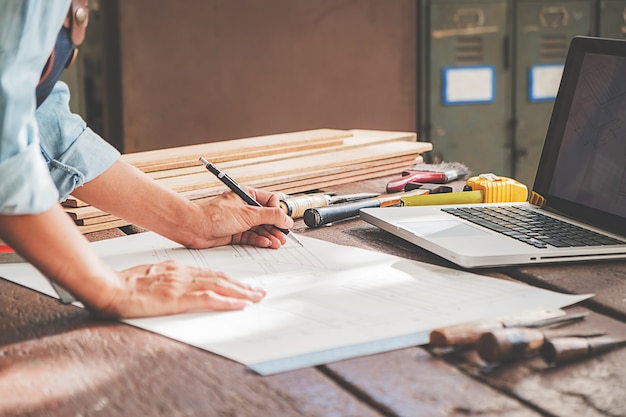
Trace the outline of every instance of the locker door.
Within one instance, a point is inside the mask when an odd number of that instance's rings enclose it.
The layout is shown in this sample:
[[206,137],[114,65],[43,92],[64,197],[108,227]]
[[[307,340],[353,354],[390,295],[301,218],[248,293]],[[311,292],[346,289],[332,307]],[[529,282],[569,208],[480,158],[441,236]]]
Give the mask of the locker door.
[[626,37],[626,0],[601,0],[599,3],[599,8],[598,12],[599,16],[599,36],[604,37],[621,39]]
[[588,0],[557,1],[535,0],[517,0],[514,11],[514,60],[515,64],[514,113],[514,144],[515,150],[514,177],[531,188],[533,184],[553,106],[569,44],[574,35],[592,35],[594,18],[592,1]]
[[465,162],[473,173],[493,172],[502,175],[509,175],[511,171],[510,133],[507,127],[510,120],[510,70],[507,66],[508,1],[504,0],[433,0],[423,9],[424,23],[429,28],[424,35],[426,53],[422,55],[426,62],[427,81],[421,84],[423,94],[427,94],[425,102],[427,109],[423,115],[426,119],[424,134],[433,144],[434,160]]

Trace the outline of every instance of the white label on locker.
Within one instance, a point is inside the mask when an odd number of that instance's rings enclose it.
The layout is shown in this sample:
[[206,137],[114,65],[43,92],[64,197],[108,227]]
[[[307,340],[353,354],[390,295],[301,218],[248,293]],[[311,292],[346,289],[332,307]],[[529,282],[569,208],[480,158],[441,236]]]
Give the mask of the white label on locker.
[[528,92],[530,102],[547,101],[554,100],[556,97],[563,71],[564,65],[562,64],[540,64],[532,66],[529,70],[529,85]]
[[443,101],[445,105],[460,104],[471,104],[490,103],[495,101],[495,67],[491,65],[486,65],[482,66],[447,67],[443,68]]

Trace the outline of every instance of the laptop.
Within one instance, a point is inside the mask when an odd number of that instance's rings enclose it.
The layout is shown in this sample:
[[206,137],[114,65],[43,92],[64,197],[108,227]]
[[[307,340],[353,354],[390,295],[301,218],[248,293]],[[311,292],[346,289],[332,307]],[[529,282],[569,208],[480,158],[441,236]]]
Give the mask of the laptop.
[[[390,207],[362,209],[360,213],[363,220],[466,268],[615,259],[626,258],[626,40],[575,36],[570,45],[530,198],[525,203],[500,203],[429,206]],[[496,221],[502,213],[523,213],[532,219],[493,225],[491,216],[488,223],[474,220],[474,216],[484,211],[495,214]],[[524,225],[530,226],[529,238],[524,236]],[[547,227],[536,226],[547,218]]]

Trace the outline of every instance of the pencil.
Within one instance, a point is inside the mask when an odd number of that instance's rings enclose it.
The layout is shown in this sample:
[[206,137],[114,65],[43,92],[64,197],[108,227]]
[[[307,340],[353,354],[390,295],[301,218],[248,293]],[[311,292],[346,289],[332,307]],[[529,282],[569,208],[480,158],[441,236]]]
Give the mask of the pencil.
[[[213,174],[232,191],[240,197],[245,202],[249,205],[261,207],[263,206],[248,193],[234,180],[224,172],[208,161],[203,156],[198,159],[204,164],[206,169]],[[303,247],[303,245],[297,237],[287,229],[277,228],[283,233],[299,245]]]

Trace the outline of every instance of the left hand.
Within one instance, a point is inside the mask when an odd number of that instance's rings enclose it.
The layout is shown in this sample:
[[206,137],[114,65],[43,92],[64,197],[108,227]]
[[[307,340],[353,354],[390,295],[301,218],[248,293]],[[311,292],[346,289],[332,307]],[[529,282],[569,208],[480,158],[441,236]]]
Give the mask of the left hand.
[[[232,280],[222,273],[181,264],[172,259],[158,264],[136,266],[117,273],[117,280],[111,288],[107,304],[95,307],[85,303],[91,311],[100,316],[119,318],[144,317],[204,310],[216,311],[239,310],[259,301],[267,294],[264,289],[255,288],[236,280]],[[104,294],[99,294],[101,299]]]
[[231,192],[226,192],[205,202],[199,203],[203,217],[197,223],[199,229],[197,235],[202,237],[187,247],[194,248],[212,247],[231,244],[245,244],[276,249],[286,243],[286,236],[278,228],[288,229],[293,227],[293,220],[280,209],[278,197],[273,193],[266,191],[246,187],[246,191],[264,207],[248,206],[240,197]]

